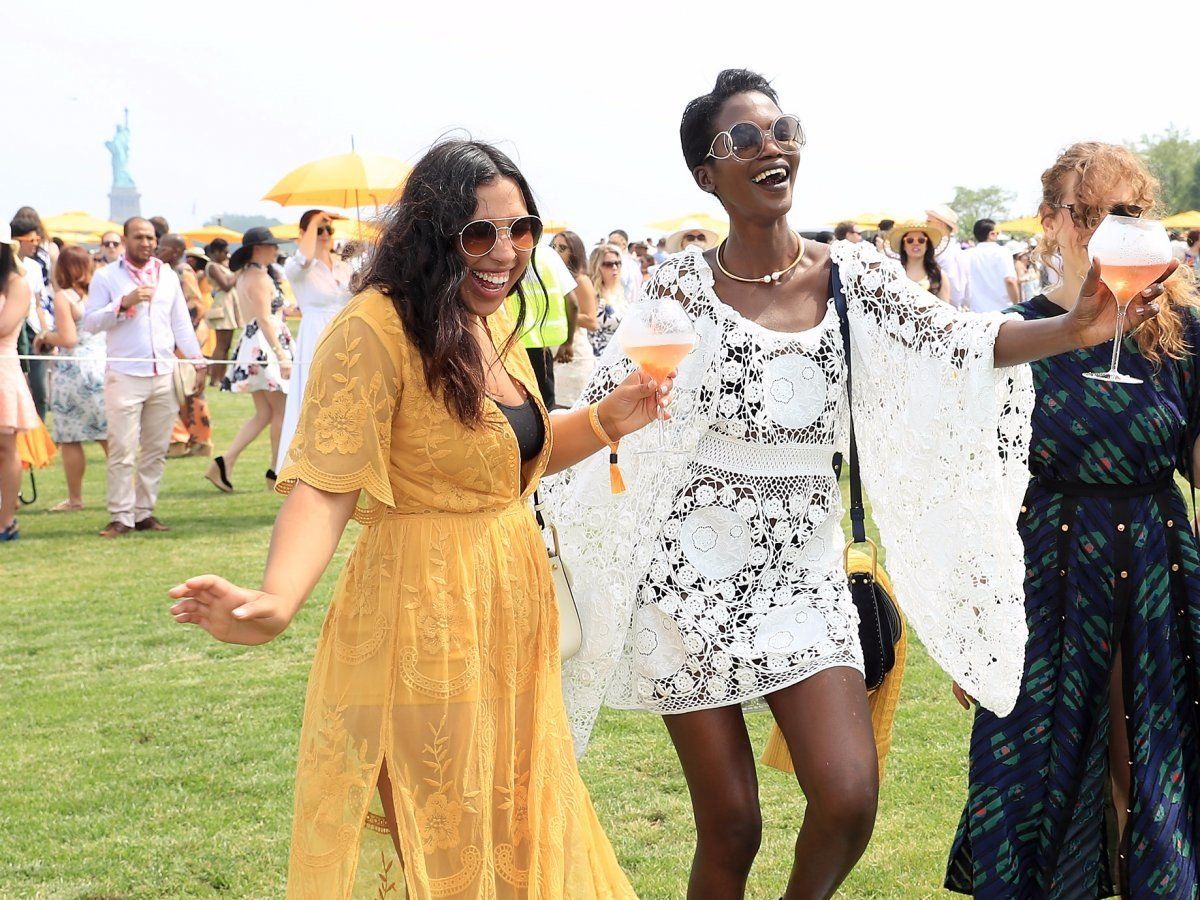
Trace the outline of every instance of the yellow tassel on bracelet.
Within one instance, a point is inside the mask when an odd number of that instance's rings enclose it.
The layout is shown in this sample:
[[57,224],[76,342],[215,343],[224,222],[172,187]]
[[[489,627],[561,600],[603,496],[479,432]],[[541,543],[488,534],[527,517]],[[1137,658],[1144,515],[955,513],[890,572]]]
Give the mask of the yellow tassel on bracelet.
[[593,403],[589,408],[589,422],[595,435],[610,448],[609,461],[610,487],[613,494],[624,493],[626,486],[618,462],[618,456],[619,440],[613,441],[604,429],[599,419],[598,403]]

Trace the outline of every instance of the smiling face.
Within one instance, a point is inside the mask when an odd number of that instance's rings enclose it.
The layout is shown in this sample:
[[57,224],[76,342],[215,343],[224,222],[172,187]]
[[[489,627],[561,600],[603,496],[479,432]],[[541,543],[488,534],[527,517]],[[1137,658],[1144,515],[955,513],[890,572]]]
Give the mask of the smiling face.
[[[693,173],[698,185],[706,191],[716,194],[730,214],[764,223],[770,223],[784,216],[791,208],[799,154],[784,154],[773,137],[765,137],[761,153],[755,160],[743,161],[733,156],[720,160],[710,157]],[[765,95],[755,92],[733,95],[723,105],[714,120],[713,138],[740,122],[752,123],[769,135],[774,122],[782,114],[778,106]]]
[[[469,312],[482,318],[496,311],[512,291],[523,275],[532,255],[532,250],[517,250],[506,232],[500,234],[489,252],[482,256],[471,256],[465,253],[459,240],[455,238],[455,249],[469,273],[459,289],[459,298]],[[499,177],[476,188],[477,203],[470,220],[488,220],[499,228],[505,228],[518,218],[528,215],[528,209],[519,186],[511,178]]]
[[127,227],[125,235],[126,255],[130,262],[136,266],[144,266],[150,259],[157,245],[157,240],[153,225],[148,220],[139,219],[131,222]]

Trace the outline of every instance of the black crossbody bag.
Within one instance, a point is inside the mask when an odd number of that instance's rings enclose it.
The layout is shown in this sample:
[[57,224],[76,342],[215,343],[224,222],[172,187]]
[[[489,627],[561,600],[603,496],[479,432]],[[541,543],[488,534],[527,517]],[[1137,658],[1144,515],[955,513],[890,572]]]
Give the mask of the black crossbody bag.
[[[866,536],[864,507],[858,454],[853,421],[851,349],[847,303],[837,264],[832,267],[831,282],[833,299],[839,319],[845,357],[848,404],[850,408],[849,457],[850,512],[852,536],[845,549],[844,561],[848,572],[850,550],[857,544],[868,545],[872,565],[869,572],[856,572],[848,575],[850,591],[859,616],[859,637],[863,653],[866,686],[868,690],[876,690],[895,665],[896,657],[895,648],[902,635],[902,622],[895,600],[877,583],[878,561],[878,547]],[[839,453],[834,462],[839,478],[843,461]]]

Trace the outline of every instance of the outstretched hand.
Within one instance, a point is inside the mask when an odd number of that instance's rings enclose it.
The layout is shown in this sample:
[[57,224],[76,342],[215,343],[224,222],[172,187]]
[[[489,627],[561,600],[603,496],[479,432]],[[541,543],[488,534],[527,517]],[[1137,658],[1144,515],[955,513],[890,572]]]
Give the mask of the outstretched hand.
[[290,604],[280,596],[243,588],[215,575],[204,575],[192,578],[170,590],[167,594],[177,602],[169,609],[176,621],[182,624],[196,624],[220,641],[237,644],[256,645],[270,641],[287,627],[291,618]]
[[[1094,260],[1082,286],[1075,307],[1068,313],[1080,347],[1088,347],[1113,340],[1116,327],[1118,302],[1101,278],[1102,264]],[[1158,314],[1160,308],[1157,301],[1164,291],[1164,282],[1175,272],[1180,263],[1173,259],[1156,281],[1132,299],[1128,306],[1124,332],[1127,334]]]

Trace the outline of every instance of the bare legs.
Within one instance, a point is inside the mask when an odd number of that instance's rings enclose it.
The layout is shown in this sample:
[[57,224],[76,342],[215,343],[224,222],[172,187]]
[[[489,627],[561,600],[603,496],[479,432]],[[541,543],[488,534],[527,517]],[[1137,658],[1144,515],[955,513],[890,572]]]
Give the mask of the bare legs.
[[16,514],[17,502],[21,479],[21,467],[16,448],[16,433],[0,431],[0,531],[10,526]]
[[[1112,801],[1116,818],[1120,854],[1127,854],[1125,838],[1131,797],[1131,772],[1130,749],[1123,691],[1123,663],[1121,651],[1118,648],[1110,678],[1109,696],[1110,722],[1108,747],[1112,797]],[[1123,861],[1120,866],[1121,896],[1125,897],[1126,866]]]
[[[216,344],[212,354],[212,358],[222,360],[228,360],[234,330],[218,329],[216,333]],[[209,367],[209,384],[213,387],[219,387],[228,367],[228,364],[214,364]]]
[[269,428],[273,461],[277,452],[281,433],[286,396],[279,392],[257,391],[252,393],[255,409],[254,415],[242,425],[229,448],[223,455],[226,473],[231,475],[240,453],[261,434],[263,430]]
[[[82,443],[78,442],[68,442],[58,445],[62,455],[63,466],[68,494],[66,506],[73,509],[82,508],[82,488],[86,467],[86,459]],[[107,455],[107,442],[102,440],[97,442]]]
[[715,898],[734,900],[744,896],[747,877],[760,844],[762,827],[754,756],[740,706],[728,707],[664,716],[664,720],[681,762],[690,793],[697,832],[697,841],[687,893],[688,900]]
[[800,683],[767,696],[767,700],[788,745],[798,780],[807,800],[805,817],[797,839],[794,866],[785,896],[789,900],[831,897],[866,849],[874,827],[878,797],[878,762],[863,676],[851,668],[839,667],[825,670]]
[[[791,751],[798,781],[807,799],[805,819],[796,842],[795,861],[785,897],[789,900],[830,897],[863,853],[873,830],[878,796],[877,758],[862,675],[852,669],[841,667],[820,672],[803,682],[768,695],[767,700]],[[691,900],[736,900],[744,896],[746,881],[760,842],[762,825],[754,757],[740,707],[734,706],[663,717],[680,759],[689,788],[698,835],[687,897]]]

